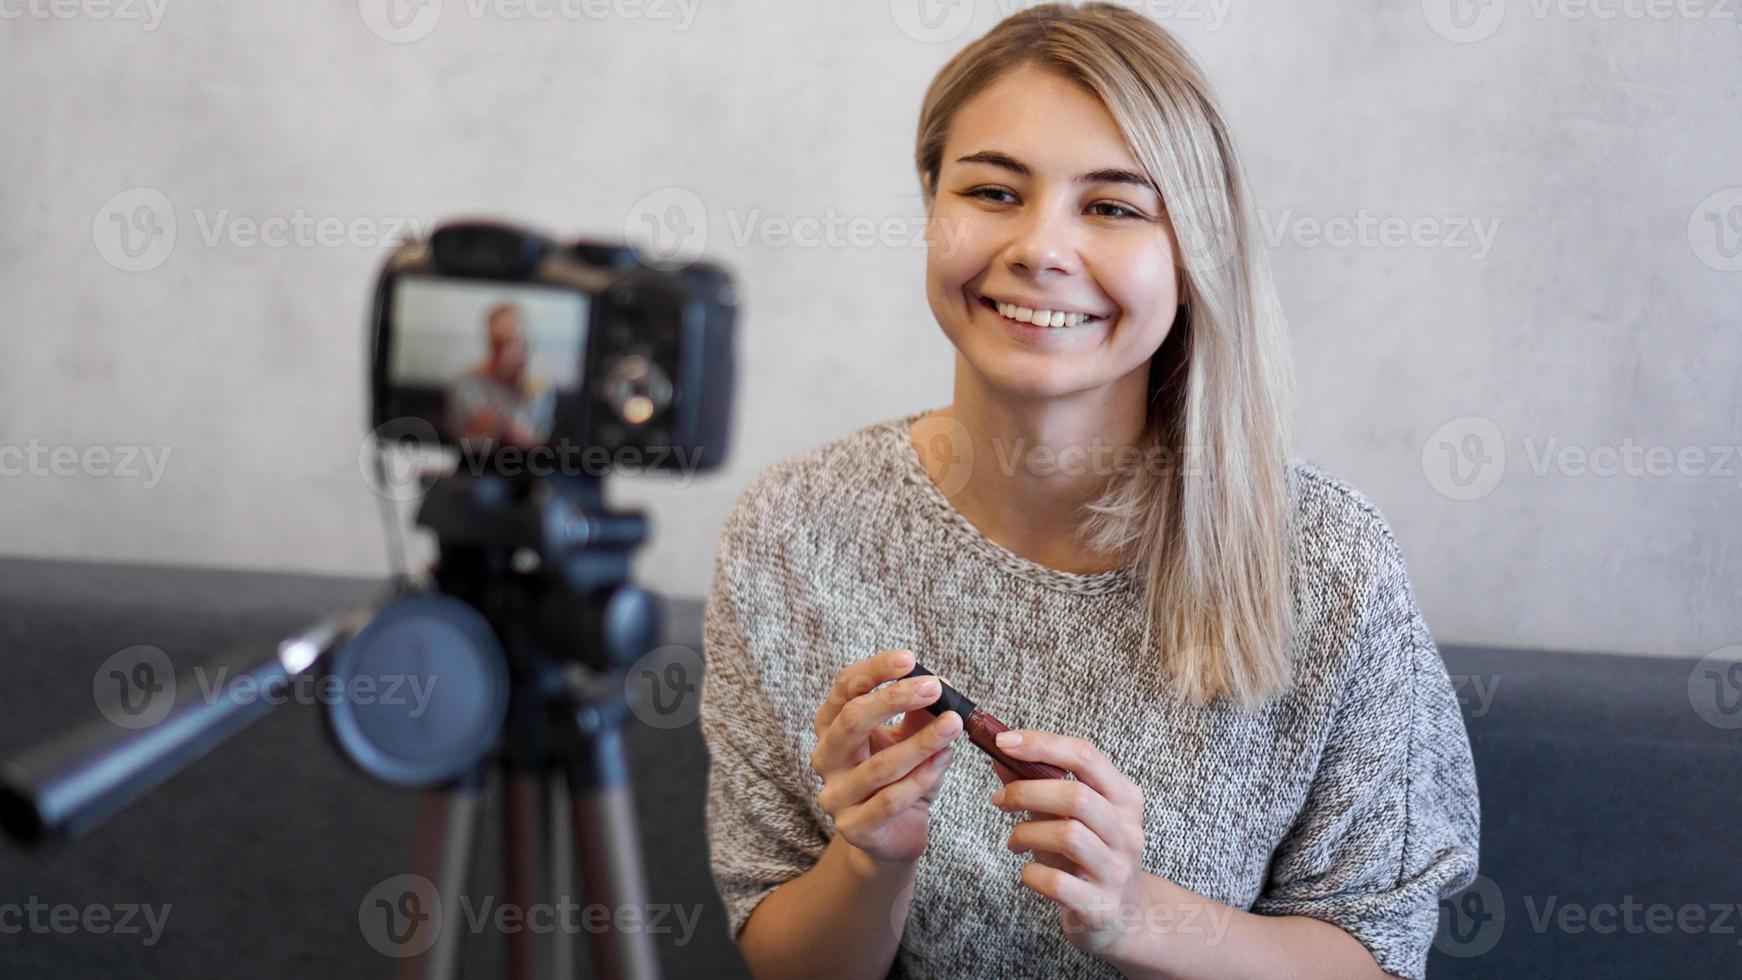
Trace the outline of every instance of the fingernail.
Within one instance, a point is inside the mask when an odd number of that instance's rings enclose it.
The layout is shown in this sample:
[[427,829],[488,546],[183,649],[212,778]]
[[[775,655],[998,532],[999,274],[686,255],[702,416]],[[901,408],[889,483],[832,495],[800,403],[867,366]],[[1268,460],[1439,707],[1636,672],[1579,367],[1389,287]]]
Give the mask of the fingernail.
[[915,656],[913,652],[904,650],[896,654],[894,661],[896,666],[901,667],[908,667],[912,666],[915,660]]
[[991,795],[991,802],[996,805],[999,805],[1003,803],[1005,795],[1005,791],[1001,788]]
[[998,746],[1002,748],[1007,748],[1019,745],[1022,741],[1022,735],[1018,732],[1012,731],[1000,732],[996,737],[995,741]]
[[919,694],[923,696],[933,696],[939,694],[941,690],[939,683],[936,678],[925,678],[918,686]]

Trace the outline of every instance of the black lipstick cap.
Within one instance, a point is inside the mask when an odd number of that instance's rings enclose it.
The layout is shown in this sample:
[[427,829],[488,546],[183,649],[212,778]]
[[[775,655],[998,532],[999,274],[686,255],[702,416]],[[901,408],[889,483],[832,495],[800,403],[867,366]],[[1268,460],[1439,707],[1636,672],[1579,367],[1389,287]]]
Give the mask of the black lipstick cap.
[[[941,691],[939,698],[923,709],[936,716],[952,710],[956,711],[964,726],[977,709],[974,703],[948,684],[940,679]],[[915,666],[903,679],[919,676],[936,676],[916,662]]]

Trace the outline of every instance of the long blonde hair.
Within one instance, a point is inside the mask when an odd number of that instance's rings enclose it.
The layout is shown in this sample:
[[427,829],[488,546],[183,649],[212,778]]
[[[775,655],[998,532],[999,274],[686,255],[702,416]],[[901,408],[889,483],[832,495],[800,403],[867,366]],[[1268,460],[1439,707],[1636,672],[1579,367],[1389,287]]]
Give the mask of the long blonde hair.
[[1182,305],[1174,325],[1150,362],[1147,458],[1165,463],[1115,473],[1083,519],[1081,537],[1099,550],[1130,553],[1144,586],[1144,648],[1155,645],[1179,696],[1202,705],[1223,697],[1249,710],[1291,686],[1294,621],[1289,548],[1293,380],[1283,318],[1256,231],[1251,199],[1230,135],[1200,68],[1168,32],[1142,14],[1098,1],[1078,6],[1048,3],[1013,14],[952,58],[929,86],[921,110],[915,157],[928,208],[933,207],[943,150],[953,116],[967,100],[1010,71],[1029,65],[1057,71],[1087,87],[1106,105],[1140,166],[1160,190],[1177,247]]

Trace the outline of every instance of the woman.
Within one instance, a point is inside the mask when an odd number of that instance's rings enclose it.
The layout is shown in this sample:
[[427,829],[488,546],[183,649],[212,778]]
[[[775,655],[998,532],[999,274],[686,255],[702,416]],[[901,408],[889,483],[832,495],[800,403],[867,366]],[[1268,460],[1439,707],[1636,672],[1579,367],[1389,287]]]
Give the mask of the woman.
[[[706,614],[702,721],[712,757],[707,814],[715,879],[746,960],[758,976],[1423,976],[1440,900],[1476,875],[1478,806],[1469,746],[1449,678],[1415,603],[1400,550],[1380,512],[1354,489],[1289,451],[1287,354],[1239,165],[1199,69],[1161,27],[1118,6],[1038,7],[1008,18],[941,69],[922,106],[916,159],[928,210],[927,298],[957,354],[951,405],[869,427],[761,473],[727,519]],[[916,711],[939,697],[935,682],[905,676],[917,660],[1018,728],[1010,756],[1071,771],[1070,780],[1020,780],[973,749],[954,759],[962,718]]]

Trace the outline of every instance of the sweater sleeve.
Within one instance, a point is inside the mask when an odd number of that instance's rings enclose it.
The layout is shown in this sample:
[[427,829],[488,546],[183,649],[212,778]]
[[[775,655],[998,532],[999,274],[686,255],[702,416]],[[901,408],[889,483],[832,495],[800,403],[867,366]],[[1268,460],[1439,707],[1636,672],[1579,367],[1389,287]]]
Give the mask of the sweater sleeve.
[[703,628],[704,666],[699,720],[709,756],[705,814],[713,879],[728,915],[730,934],[735,942],[753,910],[775,887],[811,869],[827,847],[828,838],[813,817],[809,803],[816,795],[806,779],[809,763],[798,759],[765,687],[750,636],[750,622],[779,613],[778,603],[762,602],[748,586],[759,579],[744,564],[753,557],[743,543],[741,507],[728,520],[716,558],[713,583],[705,607]]
[[1438,901],[1473,882],[1477,870],[1479,806],[1470,746],[1451,680],[1416,603],[1396,541],[1386,537],[1368,593],[1356,645],[1308,796],[1291,829],[1273,855],[1266,885],[1251,911],[1271,915],[1305,915],[1333,923],[1367,946],[1382,969],[1401,978],[1422,979],[1438,922]]

